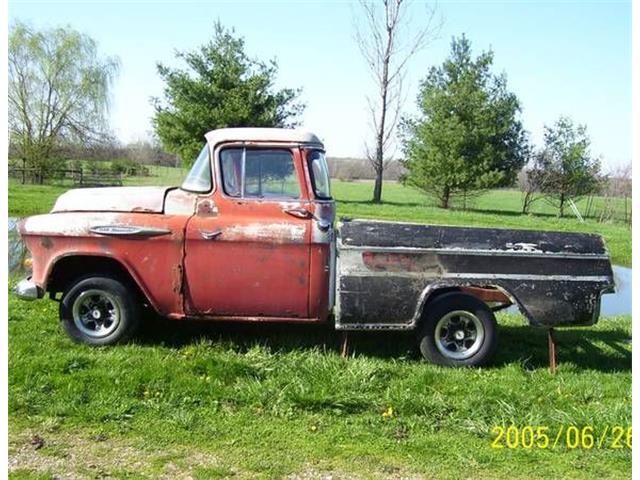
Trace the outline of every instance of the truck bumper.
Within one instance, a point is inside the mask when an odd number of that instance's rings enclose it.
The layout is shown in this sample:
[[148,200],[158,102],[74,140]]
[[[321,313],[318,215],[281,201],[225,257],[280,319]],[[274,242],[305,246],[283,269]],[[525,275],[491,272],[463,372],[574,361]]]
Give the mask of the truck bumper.
[[36,284],[32,282],[30,277],[20,281],[14,288],[14,292],[16,296],[24,300],[34,300],[42,297],[44,294],[43,290]]

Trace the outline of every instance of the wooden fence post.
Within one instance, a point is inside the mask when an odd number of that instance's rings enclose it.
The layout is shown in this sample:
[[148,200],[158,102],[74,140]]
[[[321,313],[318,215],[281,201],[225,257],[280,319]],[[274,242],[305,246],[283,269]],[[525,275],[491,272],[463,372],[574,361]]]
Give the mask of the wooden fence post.
[[548,339],[549,361],[549,370],[552,375],[556,374],[557,363],[557,359],[556,342],[555,333],[553,328],[548,328]]

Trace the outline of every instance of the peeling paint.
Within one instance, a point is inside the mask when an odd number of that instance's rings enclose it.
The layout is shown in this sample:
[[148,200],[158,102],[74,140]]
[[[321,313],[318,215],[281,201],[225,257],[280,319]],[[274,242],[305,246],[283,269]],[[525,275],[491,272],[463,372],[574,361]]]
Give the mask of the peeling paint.
[[225,229],[223,235],[224,241],[259,241],[270,240],[276,243],[303,243],[307,229],[306,224],[294,224],[284,223],[260,223],[232,226]]
[[544,251],[538,248],[538,245],[534,243],[523,243],[525,242],[514,243],[508,242],[505,246],[507,251],[519,251],[531,253],[536,252],[536,253]]
[[196,214],[199,216],[217,217],[219,212],[217,207],[213,201],[209,199],[205,199],[198,201],[196,208]]
[[176,189],[169,190],[165,197],[164,212],[167,215],[189,216],[194,214],[195,206],[198,196],[196,193],[190,192],[175,188]]
[[46,249],[51,249],[53,246],[53,242],[51,239],[51,238],[45,236],[45,237],[42,238],[41,243],[42,247]]

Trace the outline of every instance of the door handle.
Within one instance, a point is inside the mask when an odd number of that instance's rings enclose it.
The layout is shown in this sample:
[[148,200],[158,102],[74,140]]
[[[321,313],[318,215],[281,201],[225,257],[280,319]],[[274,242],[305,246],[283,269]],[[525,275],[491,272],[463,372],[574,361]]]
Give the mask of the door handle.
[[201,230],[200,231],[201,237],[207,240],[213,240],[217,239],[217,237],[223,233],[222,230],[207,231]]
[[283,212],[295,217],[304,219],[308,219],[313,217],[313,215],[307,210],[301,207],[295,207],[297,208],[284,209]]

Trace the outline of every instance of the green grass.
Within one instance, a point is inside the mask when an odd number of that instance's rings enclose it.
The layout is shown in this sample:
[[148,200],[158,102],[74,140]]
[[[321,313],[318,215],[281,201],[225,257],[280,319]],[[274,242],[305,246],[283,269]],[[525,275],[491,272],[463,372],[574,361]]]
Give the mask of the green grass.
[[[606,318],[593,328],[558,331],[560,369],[554,377],[547,372],[545,333],[523,325],[520,316],[500,316],[500,348],[493,366],[482,369],[448,369],[426,364],[419,359],[410,336],[388,333],[351,335],[351,358],[341,358],[338,353],[339,337],[328,328],[296,326],[201,325],[150,319],[145,331],[130,345],[95,349],[71,343],[57,324],[57,304],[47,301],[29,303],[9,298],[9,400],[10,456],[21,460],[14,478],[46,478],[44,474],[150,478],[185,475],[191,465],[194,478],[252,477],[277,478],[291,474],[318,476],[327,472],[339,478],[377,478],[416,476],[427,478],[629,478],[632,452],[622,449],[493,449],[491,429],[497,425],[548,426],[551,432],[570,425],[593,426],[595,431],[631,423],[631,322],[629,317]],[[45,442],[38,451],[31,444],[35,434]],[[392,416],[382,415],[391,407]]]
[[8,188],[8,212],[9,216],[21,217],[48,212],[53,206],[57,197],[66,191],[69,187],[49,185],[24,185],[10,181]]
[[[545,333],[523,325],[521,317],[501,315],[500,350],[491,368],[449,370],[421,362],[410,337],[396,333],[351,334],[351,358],[341,358],[338,353],[339,337],[328,327],[247,325],[200,325],[151,319],[144,331],[132,344],[95,350],[69,342],[57,324],[57,304],[47,301],[28,303],[9,298],[9,427],[10,457],[18,462],[11,478],[91,477],[146,478],[191,476],[195,478],[278,478],[289,475],[314,478],[327,474],[340,478],[422,477],[427,478],[629,478],[632,458],[629,449],[611,449],[611,438],[599,449],[492,449],[492,426],[548,426],[553,434],[570,425],[593,426],[596,434],[616,425],[627,427],[631,421],[631,317],[605,318],[596,327],[558,331],[560,369],[555,377],[548,373]],[[605,236],[614,262],[631,265],[631,231],[625,224],[558,219],[546,204],[537,203],[532,216],[519,215],[520,192],[496,190],[475,199],[467,211],[437,209],[429,197],[395,183],[385,184],[382,205],[370,204],[370,182],[332,182],[340,216],[375,218],[427,223],[596,232]],[[9,214],[16,216],[47,212],[66,187],[9,185]],[[126,184],[177,185],[184,174],[179,169],[155,168],[151,177],[127,179]],[[32,444],[37,435],[45,444],[37,451]],[[391,407],[394,415],[383,415]]]
[[[426,223],[545,230],[571,231],[601,234],[604,238],[614,263],[626,266],[631,266],[631,228],[623,222],[615,221],[601,223],[590,217],[582,224],[574,217],[558,218],[550,205],[543,201],[536,202],[531,215],[520,215],[521,193],[514,190],[494,190],[475,198],[469,203],[466,211],[459,209],[444,210],[436,207],[433,199],[416,190],[391,182],[384,185],[382,205],[370,203],[372,188],[371,182],[342,182],[335,179],[332,183],[333,193],[337,201],[339,216],[380,219]],[[10,181],[9,186],[9,215],[18,217],[50,211],[58,195],[69,187],[23,185]],[[151,170],[152,175],[147,177],[133,177],[125,179],[125,185],[179,185],[185,174],[183,169],[153,166]],[[615,199],[618,215],[624,209],[624,199]],[[598,209],[606,199],[595,198],[593,204]],[[577,204],[582,211],[586,210],[585,199]]]

